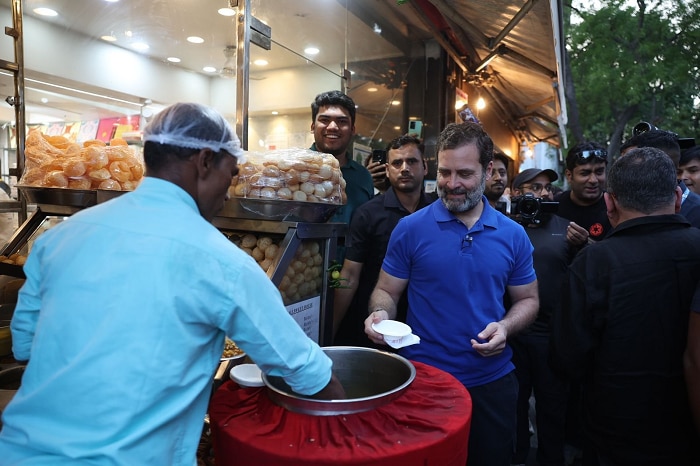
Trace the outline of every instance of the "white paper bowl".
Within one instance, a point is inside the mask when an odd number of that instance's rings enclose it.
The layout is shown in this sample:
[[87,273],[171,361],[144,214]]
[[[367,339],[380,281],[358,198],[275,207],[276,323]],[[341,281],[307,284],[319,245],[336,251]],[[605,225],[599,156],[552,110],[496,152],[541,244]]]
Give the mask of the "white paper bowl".
[[404,323],[393,320],[384,320],[372,325],[373,330],[383,335],[386,342],[391,344],[392,343],[397,344],[401,342],[403,338],[413,333],[411,327]]

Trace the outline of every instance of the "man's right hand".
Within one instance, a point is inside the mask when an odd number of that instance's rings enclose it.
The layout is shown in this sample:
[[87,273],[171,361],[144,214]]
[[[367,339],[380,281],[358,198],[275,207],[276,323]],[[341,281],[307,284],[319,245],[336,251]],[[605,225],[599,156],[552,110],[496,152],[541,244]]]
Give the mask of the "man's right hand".
[[567,241],[571,244],[578,247],[582,246],[587,243],[589,235],[587,230],[580,226],[574,222],[570,222],[567,228],[567,232],[566,237]]
[[383,320],[387,320],[389,317],[387,311],[383,310],[372,312],[364,322],[365,326],[365,332],[373,343],[386,345],[382,334],[380,334],[373,330],[372,324],[377,323]]

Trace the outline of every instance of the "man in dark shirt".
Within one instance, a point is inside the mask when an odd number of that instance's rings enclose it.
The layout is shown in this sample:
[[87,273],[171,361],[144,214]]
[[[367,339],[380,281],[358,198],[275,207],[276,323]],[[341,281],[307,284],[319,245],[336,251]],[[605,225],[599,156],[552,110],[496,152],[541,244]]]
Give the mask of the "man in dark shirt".
[[692,454],[697,444],[697,435],[693,427],[683,371],[683,355],[686,345],[690,305],[700,276],[700,230],[692,227],[678,212],[682,194],[676,179],[676,167],[662,151],[651,147],[631,150],[612,165],[608,177],[608,191],[604,196],[611,223],[615,227],[604,241],[590,245],[579,252],[571,264],[565,286],[562,312],[554,315],[551,340],[554,367],[571,377],[582,381],[584,406],[583,417],[587,443],[584,452],[584,464],[619,465],[697,465],[699,459]]
[[[529,401],[533,390],[536,403],[537,460],[540,465],[564,465],[566,411],[568,396],[568,382],[551,371],[548,362],[550,323],[553,314],[559,312],[561,305],[561,288],[570,261],[572,248],[566,240],[568,221],[543,209],[535,216],[524,216],[514,211],[510,214],[523,225],[534,247],[533,262],[538,279],[540,304],[536,320],[526,329],[510,339],[516,376],[519,382],[516,449],[511,461],[514,465],[525,464],[530,448],[529,419]],[[514,178],[512,189],[512,200],[519,211],[522,201],[520,196],[529,194],[546,202],[552,201],[552,183],[559,178],[553,170],[532,168],[523,171]],[[527,215],[531,210],[525,207],[524,211]]]
[[[629,150],[639,147],[653,147],[662,150],[673,162],[678,170],[681,156],[681,150],[677,134],[667,131],[657,129],[636,134],[621,146],[621,155],[624,156]],[[700,228],[700,195],[691,191],[682,181],[678,181],[682,191],[682,200],[680,213],[694,227]]]
[[[334,315],[335,345],[373,346],[364,331],[364,321],[367,317],[368,301],[379,274],[391,233],[400,219],[429,204],[433,200],[423,192],[423,181],[428,169],[423,157],[423,145],[417,138],[410,136],[402,136],[390,142],[387,149],[386,175],[391,187],[381,196],[377,196],[357,209],[351,221],[349,234],[350,240],[341,272],[341,283],[343,287],[336,289],[334,300]],[[405,294],[400,301],[398,319],[404,321],[407,304]]]
[[567,231],[567,240],[572,244],[578,247],[582,247],[591,242],[602,240],[612,227],[607,217],[603,194],[606,182],[607,151],[602,145],[594,142],[584,142],[575,145],[567,152],[565,175],[570,188],[559,195],[555,200],[559,202],[558,215],[571,222]]

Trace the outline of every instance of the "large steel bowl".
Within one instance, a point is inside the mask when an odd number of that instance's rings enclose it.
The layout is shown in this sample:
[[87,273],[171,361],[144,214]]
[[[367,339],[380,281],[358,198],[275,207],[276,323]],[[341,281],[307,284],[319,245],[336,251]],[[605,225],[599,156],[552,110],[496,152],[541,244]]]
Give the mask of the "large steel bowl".
[[313,415],[331,415],[348,414],[372,410],[397,398],[409,387],[416,375],[415,367],[406,359],[396,354],[368,348],[354,347],[324,347],[324,352],[333,360],[333,371],[346,391],[347,399],[339,400],[319,400],[295,393],[284,381],[281,377],[262,375],[269,396],[275,403],[291,411]]

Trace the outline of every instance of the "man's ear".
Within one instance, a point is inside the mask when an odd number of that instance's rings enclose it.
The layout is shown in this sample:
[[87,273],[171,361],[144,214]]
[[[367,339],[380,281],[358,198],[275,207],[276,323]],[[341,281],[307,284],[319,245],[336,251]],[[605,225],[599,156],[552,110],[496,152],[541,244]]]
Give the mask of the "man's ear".
[[573,174],[571,170],[567,169],[565,171],[565,176],[568,182],[572,182],[571,181],[573,177]]
[[682,199],[683,194],[682,190],[680,186],[676,186],[675,195],[676,195],[675,202],[675,213],[679,213],[681,209]]
[[197,169],[199,178],[206,178],[211,172],[214,167],[216,156],[212,150],[208,149],[201,149],[197,154],[193,155],[194,162]]
[[490,161],[486,168],[486,179],[487,181],[491,179],[493,171],[493,161]]
[[606,212],[609,219],[613,227],[615,227],[619,221],[620,213],[617,207],[617,203],[614,197],[614,195],[604,191],[604,199],[606,206]]

